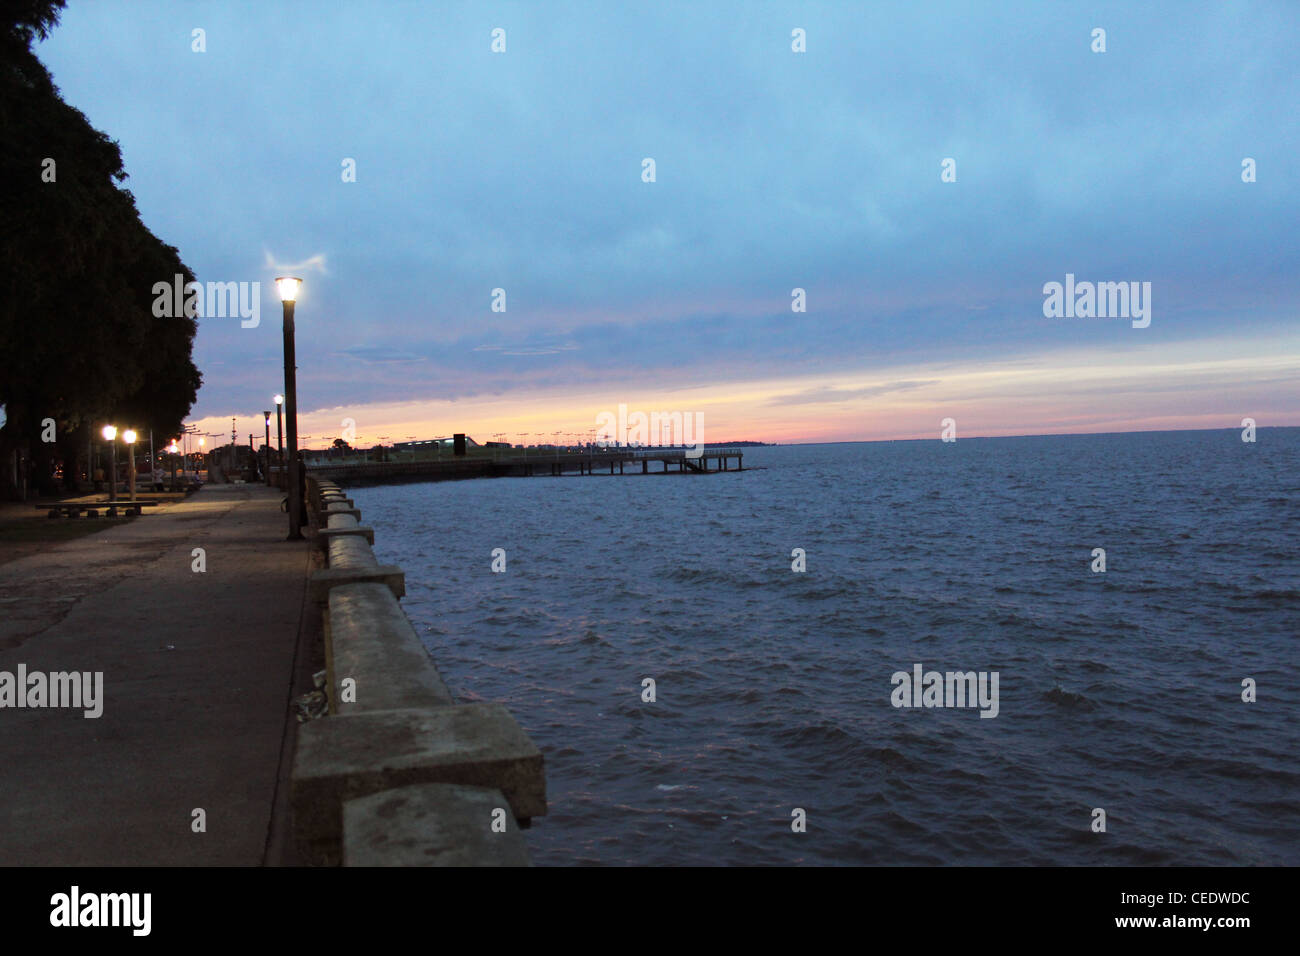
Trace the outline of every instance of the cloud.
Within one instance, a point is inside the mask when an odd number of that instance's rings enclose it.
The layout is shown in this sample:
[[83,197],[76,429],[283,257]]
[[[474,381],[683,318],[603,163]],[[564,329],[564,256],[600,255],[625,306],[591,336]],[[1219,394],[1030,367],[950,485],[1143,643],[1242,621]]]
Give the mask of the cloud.
[[476,346],[471,350],[476,352],[497,351],[503,355],[512,356],[536,356],[549,355],[578,350],[579,346],[575,344],[565,344],[561,345],[515,346],[480,345]]
[[380,346],[358,346],[342,350],[338,354],[347,355],[367,363],[419,362],[425,360],[424,356],[417,354]]
[[898,381],[859,388],[844,388],[825,386],[807,389],[801,392],[775,396],[768,400],[767,405],[826,404],[852,401],[939,384],[940,379]]

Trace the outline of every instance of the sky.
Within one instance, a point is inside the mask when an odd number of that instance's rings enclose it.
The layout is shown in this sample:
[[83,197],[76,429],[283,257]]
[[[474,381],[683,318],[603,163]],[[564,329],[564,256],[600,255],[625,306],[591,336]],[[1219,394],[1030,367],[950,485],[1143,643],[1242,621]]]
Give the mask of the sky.
[[[211,435],[262,433],[261,412],[284,387],[276,275],[302,276],[296,323],[300,431],[311,448],[348,434],[355,445],[465,433],[528,442],[590,438],[600,413],[626,408],[700,416],[705,440],[830,441],[937,437],[949,417],[960,437],[1160,429],[1300,425],[1300,193],[1295,186],[1300,154],[1300,5],[1289,3],[679,3],[129,2],[70,0],[59,27],[37,50],[67,100],[119,143],[142,219],[205,282],[260,282],[257,326],[232,315],[200,318],[194,359],[206,379],[190,420]],[[1123,317],[1045,316],[1046,283],[1149,282],[1149,326]]]

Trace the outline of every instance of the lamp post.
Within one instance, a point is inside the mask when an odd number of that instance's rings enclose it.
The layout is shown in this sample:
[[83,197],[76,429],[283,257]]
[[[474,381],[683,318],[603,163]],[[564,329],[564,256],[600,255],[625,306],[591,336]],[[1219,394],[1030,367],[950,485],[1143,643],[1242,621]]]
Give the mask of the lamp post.
[[264,454],[266,483],[269,487],[271,483],[269,432],[270,410],[263,411],[265,426]]
[[129,498],[133,503],[136,499],[136,470],[134,452],[133,446],[137,438],[137,434],[134,430],[128,429],[123,432],[123,438],[128,447],[129,461],[128,466]]
[[110,444],[111,454],[111,465],[109,489],[107,501],[113,501],[116,493],[116,465],[115,452],[116,446],[115,442],[117,431],[116,427],[107,424],[102,430],[102,437]]
[[277,277],[276,282],[283,306],[283,343],[285,386],[285,416],[287,420],[288,444],[288,496],[290,525],[288,540],[301,539],[301,509],[300,464],[298,460],[296,405],[296,361],[294,335],[294,311],[296,299],[302,280],[295,277]]
[[277,393],[274,397],[274,403],[276,407],[277,427],[277,463],[280,469],[281,475],[283,475],[283,444],[282,421],[282,408],[284,401],[284,396]]

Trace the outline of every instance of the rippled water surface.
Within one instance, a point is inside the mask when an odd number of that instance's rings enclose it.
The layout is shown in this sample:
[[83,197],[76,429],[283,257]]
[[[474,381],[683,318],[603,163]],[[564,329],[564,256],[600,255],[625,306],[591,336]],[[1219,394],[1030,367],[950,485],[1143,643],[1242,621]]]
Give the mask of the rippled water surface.
[[[545,753],[551,813],[527,831],[536,864],[1299,864],[1300,756],[1296,732],[1300,615],[1300,429],[1262,429],[1255,445],[1228,431],[749,448],[740,474],[511,478],[351,489],[384,559],[407,570],[407,612],[458,698],[503,701]],[[1000,713],[982,720],[974,709],[899,709],[891,706],[891,675],[920,663],[928,669],[999,672]],[[1091,810],[1105,808],[1108,833],[1091,833]],[[1241,680],[1257,681],[1259,702],[1242,703]],[[491,550],[507,551],[507,573],[491,573]],[[807,833],[791,832],[792,809],[807,810]],[[807,550],[807,572],[791,572],[793,548]],[[1107,573],[1089,570],[1096,547],[1106,548]],[[640,700],[646,677],[656,681],[657,702]]]

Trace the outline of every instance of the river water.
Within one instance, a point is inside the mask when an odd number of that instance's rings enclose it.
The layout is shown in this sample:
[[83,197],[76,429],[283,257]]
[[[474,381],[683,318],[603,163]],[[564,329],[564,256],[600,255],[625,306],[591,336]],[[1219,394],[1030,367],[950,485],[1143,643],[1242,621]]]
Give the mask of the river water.
[[[740,473],[511,478],[353,488],[350,492],[376,532],[376,555],[406,569],[405,609],[458,699],[503,701],[545,753],[550,809],[526,834],[536,864],[1300,864],[1300,752],[1296,732],[1300,613],[1300,429],[1262,429],[1249,445],[1237,430],[752,448]],[[979,707],[895,707],[895,673],[928,670],[998,674],[997,716],[981,718]],[[495,548],[505,549],[505,573],[490,570]],[[1258,700],[1242,701],[1244,679],[1256,682]],[[804,549],[806,571],[792,571],[793,549]],[[1105,810],[1106,833],[1093,832],[1095,809]],[[1105,548],[1106,571],[1094,571],[1094,548]],[[802,809],[806,832],[791,826]]]

